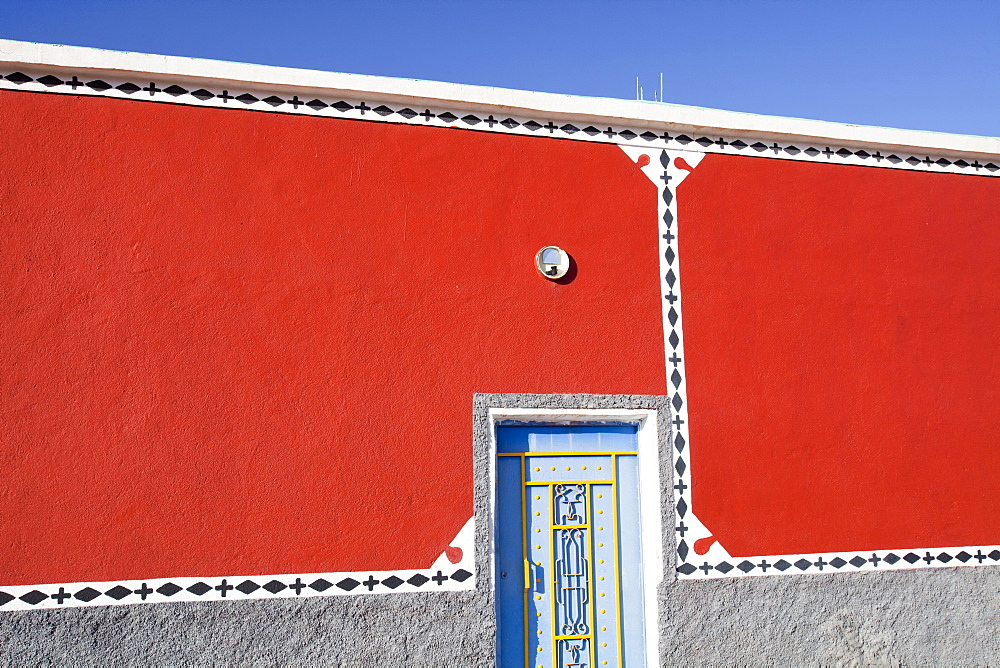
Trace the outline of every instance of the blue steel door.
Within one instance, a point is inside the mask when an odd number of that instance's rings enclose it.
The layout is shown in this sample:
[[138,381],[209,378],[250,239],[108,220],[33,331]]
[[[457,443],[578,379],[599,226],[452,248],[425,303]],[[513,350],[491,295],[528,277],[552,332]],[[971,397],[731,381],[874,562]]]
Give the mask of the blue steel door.
[[640,541],[636,427],[632,425],[553,426],[500,423],[497,429],[498,464],[496,589],[498,626],[498,664],[503,667],[514,666],[584,668],[645,665]]

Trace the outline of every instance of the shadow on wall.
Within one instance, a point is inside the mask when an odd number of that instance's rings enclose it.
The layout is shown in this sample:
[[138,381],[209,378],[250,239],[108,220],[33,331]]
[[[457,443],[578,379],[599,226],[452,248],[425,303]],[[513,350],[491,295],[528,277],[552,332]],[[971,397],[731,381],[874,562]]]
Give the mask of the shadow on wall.
[[573,255],[567,253],[569,260],[569,267],[566,274],[560,278],[554,280],[553,282],[560,285],[566,285],[572,282],[576,278],[578,270],[577,263]]

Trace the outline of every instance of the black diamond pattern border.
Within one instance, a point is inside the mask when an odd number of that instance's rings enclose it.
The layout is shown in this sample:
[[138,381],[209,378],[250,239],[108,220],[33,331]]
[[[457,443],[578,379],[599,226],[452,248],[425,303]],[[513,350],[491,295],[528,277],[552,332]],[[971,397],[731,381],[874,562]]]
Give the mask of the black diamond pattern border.
[[[793,562],[773,557],[759,557],[711,562],[695,558],[689,561],[683,557],[678,560],[676,571],[684,576],[705,578],[744,575],[762,575],[780,573],[827,573],[836,572],[883,571],[918,568],[928,568],[959,565],[950,562],[956,561],[969,565],[1000,565],[1000,550],[985,552],[986,548],[975,549],[975,554],[971,553],[972,548],[956,548],[913,551],[900,550],[841,555],[820,554],[800,556]],[[901,560],[905,565],[896,566]]]
[[[683,337],[680,324],[682,295],[677,263],[676,193],[672,183],[677,176],[671,164],[672,156],[670,150],[661,150],[658,155],[662,173],[657,181],[662,203],[660,227],[661,239],[661,269],[668,350],[667,369],[672,411],[669,441],[673,458],[671,467],[674,471],[675,571],[686,578],[708,578],[786,574],[874,571],[965,565],[1000,565],[1000,548],[986,547],[960,547],[917,551],[887,550],[863,553],[849,553],[741,558],[711,562],[699,557],[691,548],[690,528],[685,521],[691,512],[690,489],[690,471],[687,448],[688,441],[684,391]],[[784,149],[778,144],[767,145],[759,143],[750,146],[743,144],[740,148],[778,152]],[[706,146],[711,144],[683,136],[676,138],[683,143],[694,141]],[[886,157],[871,153],[863,152],[867,158],[880,159]],[[973,167],[970,162],[959,167]]]
[[572,123],[521,119],[481,112],[422,110],[401,106],[340,99],[302,99],[297,95],[229,90],[212,90],[192,84],[187,88],[175,83],[132,81],[109,82],[83,73],[76,75],[15,71],[0,71],[0,89],[26,90],[137,99],[225,107],[373,120],[442,127],[456,127],[477,130],[615,143],[627,143],[654,148],[669,148],[844,164],[865,165],[931,171],[1000,176],[1000,160],[981,162],[977,159],[952,158],[834,146],[755,141],[749,143],[739,138],[653,131],[643,128],[579,126]]
[[419,572],[407,571],[391,574],[380,580],[369,574],[364,574],[364,582],[349,576],[333,576],[334,583],[324,577],[308,576],[207,579],[190,582],[183,586],[171,581],[162,581],[155,589],[143,581],[137,589],[133,583],[104,583],[100,590],[90,586],[67,584],[16,588],[17,592],[0,590],[0,611],[16,609],[31,609],[46,601],[55,602],[44,607],[95,605],[108,605],[117,603],[165,602],[180,599],[178,594],[187,593],[183,600],[210,600],[250,598],[270,598],[309,595],[313,596],[352,595],[375,593],[426,591],[455,591],[455,585],[443,589],[443,584],[453,582],[464,583],[474,576],[472,572],[462,568],[446,571],[440,570]]

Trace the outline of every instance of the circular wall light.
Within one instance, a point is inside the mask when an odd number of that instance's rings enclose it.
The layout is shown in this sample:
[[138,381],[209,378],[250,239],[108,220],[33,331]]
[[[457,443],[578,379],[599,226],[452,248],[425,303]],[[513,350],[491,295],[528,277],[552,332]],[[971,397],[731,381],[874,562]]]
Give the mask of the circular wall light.
[[552,280],[556,280],[565,276],[569,269],[570,265],[570,259],[568,254],[560,248],[556,246],[546,246],[539,250],[535,259],[537,270],[546,278]]

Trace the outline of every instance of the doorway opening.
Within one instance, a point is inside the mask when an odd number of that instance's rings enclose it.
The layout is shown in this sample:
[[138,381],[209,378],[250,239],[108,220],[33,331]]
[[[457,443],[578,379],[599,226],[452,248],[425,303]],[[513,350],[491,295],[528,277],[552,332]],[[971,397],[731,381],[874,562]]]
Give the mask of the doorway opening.
[[630,411],[620,415],[575,414],[511,415],[509,411],[490,411],[495,455],[494,552],[498,665],[570,668],[656,665],[658,651],[656,586],[662,577],[658,466],[655,411]]

